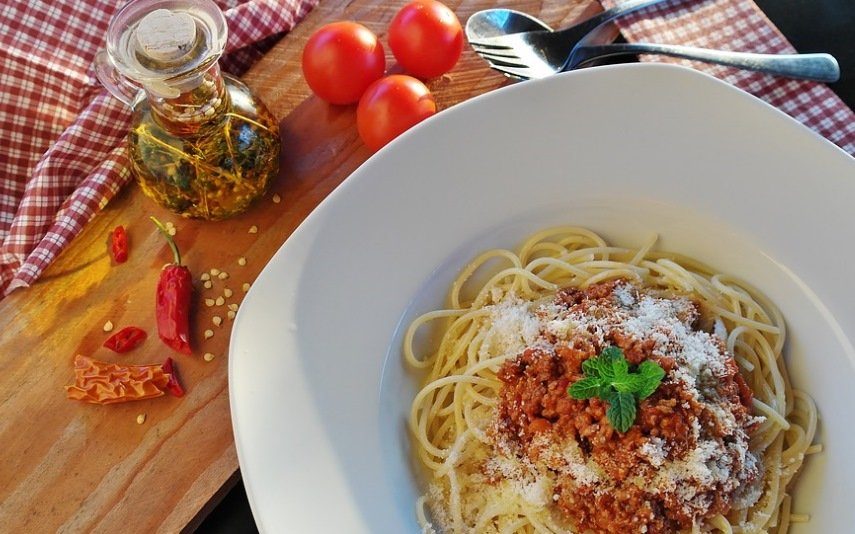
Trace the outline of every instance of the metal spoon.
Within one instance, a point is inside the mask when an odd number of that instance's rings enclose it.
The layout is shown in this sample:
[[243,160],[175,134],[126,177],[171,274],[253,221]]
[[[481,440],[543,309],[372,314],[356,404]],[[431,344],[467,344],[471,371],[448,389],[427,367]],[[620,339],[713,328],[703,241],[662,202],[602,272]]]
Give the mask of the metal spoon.
[[[643,43],[609,44],[599,44],[607,33],[604,26],[590,34],[576,45],[568,58],[561,64],[545,60],[548,54],[539,54],[541,61],[531,65],[524,64],[511,50],[492,50],[476,49],[477,53],[489,62],[493,68],[511,77],[522,79],[542,78],[564,70],[572,70],[597,59],[610,56],[645,53],[653,53],[736,67],[775,75],[827,82],[838,81],[840,74],[839,67],[834,57],[827,54],[760,54],[722,51],[676,45],[667,45]],[[536,18],[518,11],[506,9],[488,9],[473,14],[468,20],[466,26],[466,37],[471,41],[507,34],[538,30],[554,31],[548,25]]]
[[476,40],[480,38],[540,30],[555,31],[550,26],[535,17],[519,11],[508,9],[496,8],[479,11],[470,16],[466,23],[465,32],[468,40]]

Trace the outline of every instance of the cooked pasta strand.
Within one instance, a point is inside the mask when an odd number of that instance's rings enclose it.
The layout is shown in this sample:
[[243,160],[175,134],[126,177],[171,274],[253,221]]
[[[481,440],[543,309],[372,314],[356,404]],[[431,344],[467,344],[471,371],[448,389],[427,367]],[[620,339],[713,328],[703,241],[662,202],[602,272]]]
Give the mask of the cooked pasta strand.
[[[620,279],[649,288],[689,295],[725,329],[723,343],[754,395],[754,413],[766,418],[751,431],[750,450],[762,460],[762,493],[752,506],[732,509],[693,526],[691,532],[751,533],[762,532],[785,533],[791,523],[809,521],[809,516],[790,512],[792,481],[807,455],[820,453],[823,446],[812,443],[816,432],[817,412],[811,397],[792,388],[781,356],[786,334],[784,319],[773,303],[749,284],[685,256],[654,250],[655,236],[638,248],[613,247],[592,231],[570,226],[546,229],[531,236],[516,251],[496,249],[483,252],[468,264],[451,286],[448,309],[429,312],[415,319],[404,335],[403,356],[408,365],[424,372],[423,385],[412,402],[408,423],[416,455],[428,475],[430,490],[416,501],[416,518],[427,532],[436,525],[436,532],[523,533],[567,531],[567,525],[552,507],[554,488],[533,479],[528,487],[512,487],[504,481],[486,482],[482,466],[492,458],[490,432],[502,384],[496,374],[505,362],[518,356],[516,351],[496,353],[490,309],[512,296],[534,303],[547,301],[559,288],[572,287],[583,289],[605,281]],[[429,323],[442,332],[436,349],[429,354],[416,350],[417,333]],[[520,318],[518,345],[528,346],[527,324]]]

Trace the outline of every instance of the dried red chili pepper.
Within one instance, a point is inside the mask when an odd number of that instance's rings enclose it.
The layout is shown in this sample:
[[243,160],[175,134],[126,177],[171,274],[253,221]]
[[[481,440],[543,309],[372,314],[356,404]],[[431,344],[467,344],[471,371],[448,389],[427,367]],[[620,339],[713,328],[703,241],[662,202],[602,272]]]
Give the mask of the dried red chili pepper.
[[160,365],[127,366],[95,360],[78,354],[74,359],[75,373],[75,383],[65,387],[69,399],[98,404],[108,404],[139,400],[162,396],[169,383],[170,377]]
[[173,396],[182,397],[185,393],[178,377],[177,369],[174,365],[172,358],[167,358],[161,367],[162,369],[169,377],[168,381],[165,387]]
[[150,217],[165,237],[173,253],[174,263],[165,266],[161,272],[156,291],[156,317],[159,337],[168,346],[181,353],[192,355],[190,345],[189,320],[192,292],[192,277],[188,268],[182,264],[179,251],[172,237],[162,223],[154,217]]
[[123,226],[119,225],[113,230],[111,238],[111,247],[114,260],[118,263],[124,263],[128,257],[128,243],[127,234]]
[[145,331],[137,327],[132,326],[128,326],[115,333],[104,342],[103,346],[118,353],[125,353],[135,348],[146,339],[147,335]]

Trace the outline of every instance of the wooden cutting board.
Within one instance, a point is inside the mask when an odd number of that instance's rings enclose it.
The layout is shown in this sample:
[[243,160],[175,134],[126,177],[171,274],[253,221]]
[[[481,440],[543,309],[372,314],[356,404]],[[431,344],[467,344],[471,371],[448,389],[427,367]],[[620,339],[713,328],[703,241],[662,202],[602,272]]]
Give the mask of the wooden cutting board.
[[[173,532],[193,529],[239,477],[230,419],[227,377],[227,350],[231,325],[226,306],[205,306],[204,299],[221,297],[227,287],[234,293],[225,303],[240,303],[243,284],[254,280],[264,265],[307,214],[370,155],[355,132],[355,107],[333,107],[311,96],[300,72],[300,54],[309,35],[324,23],[345,19],[362,22],[385,40],[386,27],[403,1],[357,0],[325,0],[243,78],[281,120],[283,151],[281,173],[270,194],[245,215],[224,222],[186,221],[156,206],[132,184],[95,217],[33,287],[15,292],[0,303],[0,530],[8,532],[97,531]],[[95,406],[67,400],[63,386],[72,382],[74,354],[129,364],[158,363],[172,355],[188,392],[184,398],[167,397],[110,406]],[[161,267],[171,259],[167,246],[147,218],[152,214],[177,226],[176,240],[197,281],[193,325],[194,356],[173,355],[157,338],[154,317],[154,292]],[[455,70],[429,83],[442,109],[509,83],[466,48]],[[463,23],[472,12],[491,7],[508,7],[531,13],[558,27],[601,10],[595,0],[502,1],[468,0],[447,2]],[[102,328],[108,320],[118,329],[131,324],[144,328],[150,336],[138,350],[120,356],[100,347],[108,335]],[[131,251],[129,262],[113,267],[108,252],[108,234],[119,223],[129,231]],[[217,279],[212,289],[203,288],[198,276],[214,267],[229,274],[226,280]],[[387,47],[387,62],[393,72],[398,70]],[[211,323],[215,314],[224,320],[220,328]],[[212,339],[202,339],[206,328],[215,331]],[[208,351],[216,357],[208,363],[201,356]],[[137,424],[138,415],[145,414],[145,423]]]

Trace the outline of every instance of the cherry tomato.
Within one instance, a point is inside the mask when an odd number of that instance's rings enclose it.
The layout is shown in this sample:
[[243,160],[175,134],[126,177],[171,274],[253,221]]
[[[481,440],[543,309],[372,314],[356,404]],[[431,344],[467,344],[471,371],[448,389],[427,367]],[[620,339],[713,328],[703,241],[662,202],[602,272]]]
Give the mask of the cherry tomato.
[[373,151],[378,150],[407,129],[436,113],[437,109],[433,96],[425,85],[415,78],[404,75],[390,75],[375,82],[366,90],[359,102],[357,110],[357,125],[360,136],[365,144]]
[[383,75],[385,68],[385,57],[383,48],[376,35],[363,25],[347,21],[328,24],[318,29],[309,39],[302,53],[302,69],[308,85],[317,96],[330,103],[343,105],[357,102],[367,87]]
[[445,5],[435,0],[416,0],[406,5],[396,15],[389,26],[388,39],[389,45],[395,57],[408,73],[424,79],[438,76],[450,70],[458,62],[463,46],[463,32],[459,21],[453,12]]

